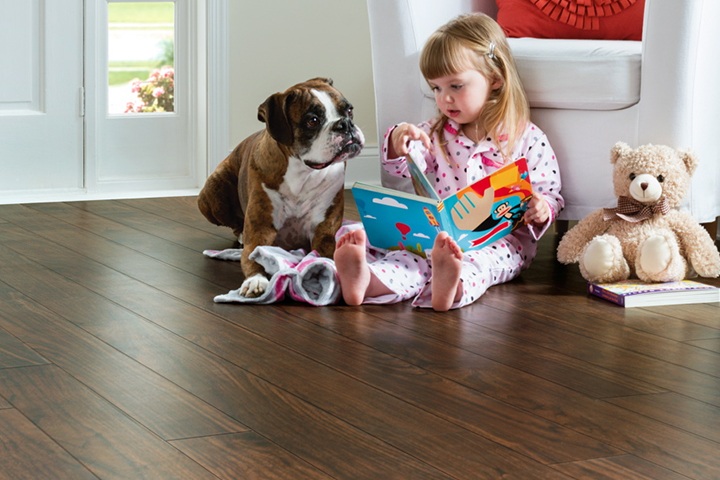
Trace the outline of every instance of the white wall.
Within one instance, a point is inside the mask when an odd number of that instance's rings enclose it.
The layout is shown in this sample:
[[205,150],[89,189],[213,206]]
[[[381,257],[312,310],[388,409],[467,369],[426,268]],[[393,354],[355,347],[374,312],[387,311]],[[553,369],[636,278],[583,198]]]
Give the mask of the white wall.
[[368,20],[366,0],[265,0],[261,2],[231,0],[229,4],[230,108],[230,149],[249,134],[264,127],[257,119],[257,107],[270,95],[309,78],[323,76],[332,78],[335,85],[354,106],[355,120],[366,136],[366,147],[361,156],[348,162],[348,175],[353,177],[370,170],[374,179],[378,170],[377,151],[377,135]]

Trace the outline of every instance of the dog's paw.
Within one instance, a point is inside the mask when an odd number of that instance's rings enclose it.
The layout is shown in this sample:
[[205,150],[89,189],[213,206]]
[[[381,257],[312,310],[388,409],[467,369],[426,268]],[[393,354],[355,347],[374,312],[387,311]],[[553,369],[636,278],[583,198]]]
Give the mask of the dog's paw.
[[250,298],[255,298],[261,296],[266,290],[269,284],[269,280],[264,276],[260,274],[256,274],[243,282],[240,288],[240,294],[245,297]]

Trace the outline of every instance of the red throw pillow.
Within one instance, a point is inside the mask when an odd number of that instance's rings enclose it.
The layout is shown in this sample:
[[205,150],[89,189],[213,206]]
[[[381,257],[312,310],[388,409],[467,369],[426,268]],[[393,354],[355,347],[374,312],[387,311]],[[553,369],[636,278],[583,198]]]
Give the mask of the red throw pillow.
[[641,40],[642,32],[645,0],[496,0],[498,8],[497,20],[508,37],[522,37],[576,39]]

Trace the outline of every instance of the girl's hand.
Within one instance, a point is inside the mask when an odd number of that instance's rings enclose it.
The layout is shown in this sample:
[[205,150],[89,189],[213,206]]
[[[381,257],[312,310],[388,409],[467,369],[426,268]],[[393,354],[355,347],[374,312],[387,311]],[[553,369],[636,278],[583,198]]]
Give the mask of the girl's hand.
[[539,195],[534,193],[528,204],[528,209],[525,213],[523,218],[526,224],[530,224],[533,223],[538,225],[542,225],[550,219],[551,211],[549,205],[542,195]]
[[388,158],[395,158],[408,155],[409,149],[409,142],[416,140],[420,140],[427,149],[431,149],[431,143],[430,138],[423,130],[412,124],[406,123],[402,123],[392,130],[389,146]]

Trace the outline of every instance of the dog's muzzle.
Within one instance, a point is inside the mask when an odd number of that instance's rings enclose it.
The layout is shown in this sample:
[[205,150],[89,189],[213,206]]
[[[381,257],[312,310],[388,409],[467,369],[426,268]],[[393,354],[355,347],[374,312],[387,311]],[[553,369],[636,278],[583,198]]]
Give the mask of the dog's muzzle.
[[350,119],[343,119],[338,122],[333,129],[333,134],[339,134],[334,142],[342,145],[337,151],[331,160],[320,164],[311,162],[307,160],[303,162],[309,167],[318,170],[323,169],[333,164],[343,162],[355,157],[361,152],[364,145],[364,137],[361,130],[354,125]]

